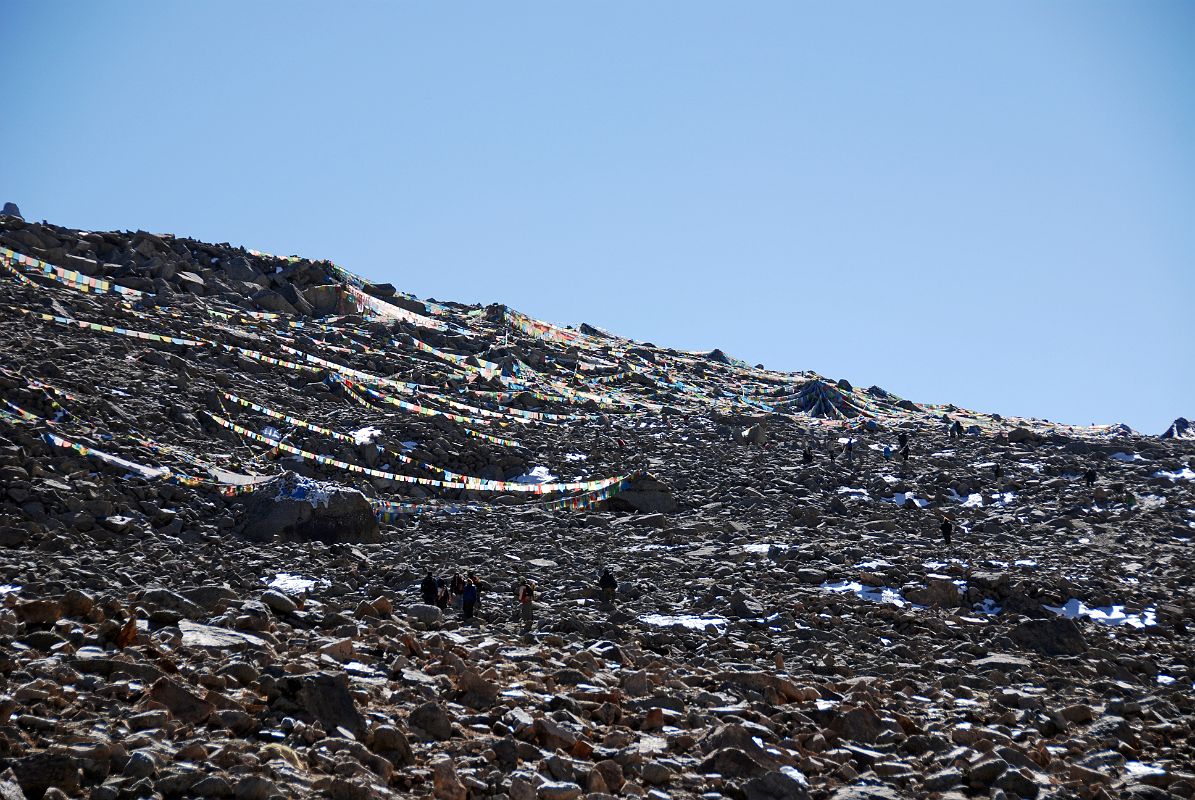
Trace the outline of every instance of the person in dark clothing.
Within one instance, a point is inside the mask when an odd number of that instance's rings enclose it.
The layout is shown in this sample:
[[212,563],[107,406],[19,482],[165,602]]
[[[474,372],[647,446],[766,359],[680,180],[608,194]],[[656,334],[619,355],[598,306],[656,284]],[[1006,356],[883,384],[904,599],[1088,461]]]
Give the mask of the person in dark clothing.
[[898,449],[903,450],[907,448],[908,442],[908,436],[906,432],[902,431],[898,435]]
[[455,603],[456,599],[462,596],[466,583],[465,579],[459,572],[455,572],[452,577],[450,582],[451,602]]
[[961,423],[957,420],[955,420],[950,427],[950,434],[951,438],[958,438],[962,437],[964,432]]
[[533,581],[524,579],[520,584],[517,595],[520,608],[520,615],[525,630],[530,630],[533,625],[534,619],[534,608],[535,586]]
[[993,465],[993,473],[995,480],[999,481],[1002,476],[1002,469],[1001,464],[997,463]]
[[448,584],[442,579],[437,579],[437,592],[435,604],[443,610],[447,609],[451,600],[451,593]]
[[599,580],[599,586],[603,603],[608,605],[614,602],[615,593],[617,589],[617,580],[609,569],[604,569]]
[[848,464],[853,462],[853,457],[854,441],[852,437],[848,437],[844,447],[844,450]]
[[438,589],[437,582],[431,572],[428,572],[426,576],[421,583],[420,590],[423,601],[426,605],[435,605],[438,594]]
[[475,577],[471,575],[469,579],[465,584],[462,590],[462,618],[469,621],[473,618],[475,609],[479,601],[480,594],[480,590]]
[[906,464],[908,460],[909,456],[909,448],[906,442],[901,448],[899,454],[902,460],[902,466]]
[[803,452],[803,459],[805,464],[809,464],[813,463],[814,458],[812,449],[807,445],[806,445]]
[[950,546],[951,542],[953,529],[953,525],[949,519],[943,519],[940,528],[945,544]]
[[1084,477],[1088,488],[1092,488],[1097,478],[1097,471],[1093,468],[1089,468],[1086,472]]

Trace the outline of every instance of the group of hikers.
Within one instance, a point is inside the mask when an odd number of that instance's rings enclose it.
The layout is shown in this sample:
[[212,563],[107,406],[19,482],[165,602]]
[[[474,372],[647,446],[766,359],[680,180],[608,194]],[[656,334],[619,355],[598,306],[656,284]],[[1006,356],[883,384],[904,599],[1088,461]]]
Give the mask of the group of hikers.
[[462,619],[471,620],[480,602],[481,590],[480,581],[475,573],[471,572],[464,576],[459,572],[454,573],[450,579],[436,578],[430,570],[420,584],[420,593],[425,604],[438,606],[441,610],[446,610],[451,606],[460,606],[462,613]]
[[[481,599],[482,582],[475,573],[470,572],[464,577],[457,571],[450,579],[438,578],[430,570],[420,584],[420,593],[425,604],[438,606],[441,610],[459,606],[462,620],[473,620]],[[525,629],[530,629],[534,622],[534,612],[537,584],[529,578],[518,578],[515,593],[520,619]],[[613,606],[618,583],[612,571],[607,568],[602,570],[597,586],[600,602],[605,606]]]
[[[855,459],[855,449],[857,438],[853,435],[849,435],[844,439],[836,441],[834,437],[827,439],[824,450],[828,453],[831,462],[835,462],[840,452],[848,464],[853,464]],[[898,432],[896,454],[903,463],[907,464],[910,454],[909,436],[905,431]],[[814,463],[814,451],[812,445],[806,444],[803,449],[802,454],[803,461],[806,465]],[[893,456],[891,445],[885,443],[882,450],[885,460],[891,460]]]

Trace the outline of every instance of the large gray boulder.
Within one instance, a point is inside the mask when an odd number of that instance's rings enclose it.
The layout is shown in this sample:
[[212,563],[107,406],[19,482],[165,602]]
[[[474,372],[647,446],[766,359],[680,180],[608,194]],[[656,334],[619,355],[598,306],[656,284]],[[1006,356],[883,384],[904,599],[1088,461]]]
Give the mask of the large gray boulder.
[[346,314],[355,312],[357,307],[349,298],[347,294],[337,285],[320,285],[310,287],[303,291],[302,295],[304,299],[311,307],[314,313],[321,316],[335,314]]
[[607,508],[612,511],[636,511],[642,513],[671,513],[676,511],[678,506],[670,487],[649,474],[643,474],[629,479],[627,487],[606,501]]
[[1072,619],[1064,618],[1027,620],[1012,630],[1009,635],[1013,642],[1021,647],[1047,656],[1070,655],[1080,655],[1086,651],[1087,645],[1080,626]]
[[244,509],[242,535],[251,541],[270,542],[280,539],[308,541],[315,540],[327,543],[375,543],[380,541],[380,529],[373,509],[366,497],[359,491],[340,484],[310,480],[290,471],[248,496]]

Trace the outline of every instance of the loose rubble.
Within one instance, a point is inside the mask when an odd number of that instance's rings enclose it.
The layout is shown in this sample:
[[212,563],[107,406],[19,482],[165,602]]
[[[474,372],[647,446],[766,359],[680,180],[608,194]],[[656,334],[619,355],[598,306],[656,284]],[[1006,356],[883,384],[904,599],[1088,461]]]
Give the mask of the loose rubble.
[[[687,353],[629,341],[588,325],[561,329],[502,308],[418,300],[329,264],[143,232],[92,233],[24,221],[6,207],[0,234],[0,642],[0,798],[326,797],[527,800],[713,798],[1146,798],[1195,796],[1194,594],[1195,444],[1181,418],[1164,436],[1141,435],[1122,426],[1084,428],[922,404],[809,373],[774,373],[719,352]],[[473,571],[483,591],[475,620],[422,601],[422,579]],[[532,623],[525,627],[513,592],[522,578],[536,583]],[[613,603],[603,601],[596,581],[607,566],[619,577]],[[949,546],[938,535],[944,517],[954,524]]]

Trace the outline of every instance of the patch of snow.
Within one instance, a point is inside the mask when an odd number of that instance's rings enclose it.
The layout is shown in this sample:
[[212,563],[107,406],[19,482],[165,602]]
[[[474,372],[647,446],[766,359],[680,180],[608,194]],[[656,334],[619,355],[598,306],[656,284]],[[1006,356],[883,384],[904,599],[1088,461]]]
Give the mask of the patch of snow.
[[1070,619],[1085,617],[1105,625],[1114,626],[1127,625],[1134,628],[1142,628],[1156,625],[1155,609],[1151,607],[1146,609],[1140,614],[1126,614],[1124,605],[1115,605],[1099,608],[1089,608],[1080,600],[1072,598],[1062,607],[1042,606],[1048,611]]
[[331,585],[330,581],[323,579],[318,580],[306,578],[300,575],[284,572],[279,572],[270,581],[265,578],[261,579],[267,582],[268,587],[286,594],[297,594],[306,592],[318,585],[325,587]]
[[867,601],[888,604],[900,607],[911,605],[901,594],[899,590],[888,587],[879,587],[863,586],[860,582],[849,581],[836,582],[827,582],[820,585],[823,590],[835,593],[849,593]]
[[1002,607],[992,598],[984,598],[981,604],[974,605],[974,610],[980,613],[991,615],[997,615],[1002,611]]
[[920,508],[925,508],[931,503],[927,500],[915,497],[914,492],[895,493],[891,498],[884,498],[884,502],[889,502],[903,507],[906,503],[911,502]]
[[382,436],[382,431],[373,426],[368,426],[357,430],[351,434],[355,443],[361,445],[373,442],[378,437]]
[[551,473],[548,467],[544,466],[536,466],[526,474],[514,478],[514,481],[523,484],[536,484],[552,482],[556,481],[556,476]]
[[1167,773],[1163,768],[1138,761],[1128,761],[1124,764],[1126,773],[1134,777],[1157,776],[1163,776]]
[[773,548],[780,550],[788,549],[790,545],[779,543],[756,543],[742,546],[744,551],[751,553],[759,553],[766,554]]
[[1177,680],[1172,676],[1164,674],[1158,674],[1156,677],[1157,683],[1163,685],[1168,685],[1172,684]]
[[313,508],[330,505],[330,496],[336,492],[346,489],[340,485],[332,482],[324,482],[300,476],[296,476],[292,486],[287,486],[286,482],[280,482],[275,501],[291,500],[308,502]]
[[281,432],[276,428],[272,426],[265,426],[261,431],[262,435],[275,440],[279,440],[281,437]]
[[0,596],[11,594],[19,593],[22,589],[21,585],[5,584],[0,584]]
[[582,461],[587,459],[589,457],[585,454],[577,453],[566,453],[564,456],[565,460],[570,461]]
[[997,507],[1005,507],[1012,504],[1015,500],[1017,496],[1015,492],[1006,492],[1002,493],[994,493],[992,496],[992,506]]
[[1115,452],[1110,455],[1109,458],[1122,462],[1129,463],[1137,461],[1144,461],[1145,459],[1141,456],[1135,453]]
[[1162,471],[1156,471],[1151,477],[1164,477],[1175,481],[1182,480],[1186,480],[1190,481],[1195,480],[1195,472],[1187,466],[1180,470],[1172,472]]
[[807,788],[809,784],[805,775],[798,769],[787,765],[786,765],[780,768],[780,772],[793,780],[802,787]]
[[659,627],[682,627],[694,630],[708,631],[710,627],[717,629],[729,623],[725,617],[714,616],[676,615],[647,614],[638,618],[644,623]]
[[850,495],[852,499],[870,499],[870,495],[868,489],[847,487],[840,487],[836,490],[838,494],[846,495]]

